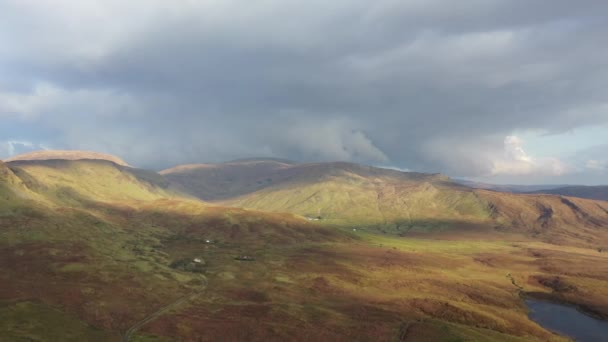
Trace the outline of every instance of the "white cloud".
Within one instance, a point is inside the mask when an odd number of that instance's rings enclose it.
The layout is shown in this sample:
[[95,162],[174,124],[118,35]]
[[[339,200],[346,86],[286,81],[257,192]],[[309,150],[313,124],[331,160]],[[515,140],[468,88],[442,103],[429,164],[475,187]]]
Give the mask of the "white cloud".
[[380,167],[386,169],[394,170],[404,172],[411,172],[413,171],[407,168],[403,168],[396,166],[391,166],[381,165],[377,167]]
[[0,142],[0,158],[7,158],[16,155],[28,152],[40,150],[47,150],[50,148],[44,144],[38,144],[30,141],[24,140],[7,140],[9,141]]
[[608,170],[608,162],[594,159],[590,160],[588,160],[585,165],[586,168],[593,171],[603,171]]
[[574,171],[574,168],[557,158],[549,157],[545,157],[539,158],[528,155],[524,149],[525,142],[517,136],[507,136],[504,140],[504,152],[503,156],[496,156],[493,162],[492,175],[539,175],[560,176]]
[[532,158],[524,151],[523,147],[524,141],[516,136],[508,136],[504,138],[505,158],[506,160],[529,163],[532,162]]

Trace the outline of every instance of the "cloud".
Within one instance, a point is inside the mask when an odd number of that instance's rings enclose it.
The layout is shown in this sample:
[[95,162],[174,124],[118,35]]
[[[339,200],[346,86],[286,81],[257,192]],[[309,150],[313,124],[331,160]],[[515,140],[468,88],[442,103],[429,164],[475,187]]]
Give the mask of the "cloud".
[[[605,152],[608,150],[608,144],[600,144],[580,150],[569,158],[570,163],[577,165],[577,171],[581,174],[591,177],[603,176],[604,177],[608,176],[608,157]],[[605,180],[603,183],[607,183]]]
[[[59,148],[93,149],[120,155],[134,165],[159,168],[183,162],[218,161],[251,156],[272,156],[300,160],[347,160],[462,176],[501,175],[547,175],[568,174],[572,165],[559,156],[553,158],[526,155],[521,142],[504,140],[516,131],[540,130],[549,134],[608,122],[608,71],[605,67],[607,24],[604,18],[608,3],[597,0],[574,4],[568,0],[497,1],[376,1],[350,0],[301,2],[272,0],[260,2],[206,1],[21,1],[11,0],[0,3],[0,119],[24,122],[51,136],[48,143]],[[29,134],[24,130],[1,136],[2,141]]]
[[573,167],[556,158],[544,157],[546,158],[536,158],[527,154],[524,149],[524,141],[516,136],[507,136],[504,140],[504,153],[503,158],[495,159],[492,171],[492,175],[529,175],[531,174],[538,175],[559,176],[574,172],[575,171]]
[[345,119],[303,121],[299,119],[291,125],[282,129],[274,139],[278,139],[278,142],[268,141],[272,146],[277,146],[277,155],[297,155],[300,159],[317,160],[366,161],[376,163],[384,163],[389,161],[388,157],[378,148],[365,132],[357,128],[357,124]]
[[594,171],[603,171],[608,170],[608,162],[594,159],[590,160],[588,160],[586,164],[585,163],[586,168],[591,170]]
[[40,150],[47,150],[50,148],[43,144],[38,144],[28,141],[22,141],[10,140],[8,141],[0,142],[0,158],[7,158],[19,154]]

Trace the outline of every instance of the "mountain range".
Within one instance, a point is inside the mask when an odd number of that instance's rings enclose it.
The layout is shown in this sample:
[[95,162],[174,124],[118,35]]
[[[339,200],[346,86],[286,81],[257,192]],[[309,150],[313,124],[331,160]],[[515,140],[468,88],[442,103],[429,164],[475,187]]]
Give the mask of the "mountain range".
[[344,162],[304,163],[273,159],[246,159],[217,164],[186,164],[158,172],[133,168],[117,157],[82,151],[53,151],[22,155],[0,163],[0,284],[0,328],[9,340],[194,340],[202,336],[209,340],[432,340],[541,341],[562,339],[529,320],[522,298],[531,296],[574,304],[601,317],[608,317],[608,202],[571,196],[582,192],[551,189],[556,194],[503,192],[469,187],[440,174],[410,173]]
[[467,186],[473,188],[491,190],[502,192],[521,193],[551,194],[583,198],[608,201],[608,186],[604,185],[591,186],[577,185],[552,185],[548,184],[540,185],[513,185],[493,184],[483,183],[459,179],[456,182]]

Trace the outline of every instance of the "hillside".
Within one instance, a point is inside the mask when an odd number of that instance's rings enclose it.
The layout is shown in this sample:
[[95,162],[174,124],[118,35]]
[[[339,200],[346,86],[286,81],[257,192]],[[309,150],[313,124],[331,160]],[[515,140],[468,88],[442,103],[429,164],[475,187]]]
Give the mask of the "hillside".
[[471,188],[503,192],[516,193],[539,194],[548,194],[584,198],[588,199],[608,201],[608,186],[556,185],[551,185],[547,184],[541,185],[514,185],[492,184],[470,181],[468,180],[456,179],[455,182]]
[[278,212],[288,212],[313,218],[320,217],[335,223],[370,224],[381,224],[402,223],[412,228],[422,219],[449,220],[468,218],[481,219],[488,217],[489,213],[482,202],[467,188],[451,183],[447,177],[440,175],[402,172],[343,162],[327,163],[289,164],[282,162],[263,160],[256,160],[208,165],[190,165],[178,167],[161,172],[175,187],[205,200],[214,201],[223,205]]
[[[311,243],[329,243],[351,240],[340,232],[316,226],[300,218],[287,214],[259,213],[232,208],[211,207],[199,201],[175,197],[138,176],[134,171],[106,161],[52,161],[9,162],[9,166],[16,171],[16,176],[4,163],[0,164],[0,189],[4,191],[0,197],[0,280],[0,331],[5,341],[121,341],[126,330],[158,308],[185,297],[191,298],[205,290],[209,278],[232,279],[246,273],[233,258],[242,254],[254,256],[260,265],[274,262],[276,253],[269,246],[301,246]],[[230,283],[212,290],[212,297],[221,302],[230,303],[223,291],[230,288]],[[22,185],[30,188],[37,197],[26,201],[14,195]],[[196,258],[205,262],[200,264],[192,262]],[[19,185],[18,176],[22,177],[24,183]],[[240,288],[240,281],[231,285]]]
[[72,204],[92,201],[150,200],[164,198],[175,197],[177,194],[167,189],[168,183],[163,177],[151,171],[141,170],[123,166],[104,160],[62,160],[54,159],[52,160],[19,160],[7,162],[12,174],[30,190],[43,195],[50,200],[59,201],[68,201]]
[[458,183],[472,188],[479,189],[498,191],[502,192],[523,193],[531,193],[535,192],[542,193],[547,190],[554,189],[566,186],[564,185],[553,185],[549,184],[537,185],[527,185],[505,184],[493,184],[473,181],[461,179],[454,179],[454,181]]
[[16,194],[15,194],[14,190],[17,186],[19,184],[19,180],[9,168],[0,160],[0,202],[6,207],[6,203],[14,199]]
[[[277,177],[282,171],[290,168],[292,164],[281,161],[261,159],[252,159],[216,164],[199,164],[183,165],[168,169],[160,172],[173,186],[204,200],[216,200],[229,198],[261,189],[269,185],[273,181],[272,177],[276,177],[275,182],[280,181]],[[279,179],[286,180],[284,175]]]
[[19,180],[10,169],[4,162],[0,161],[0,185],[6,185],[4,186],[13,185],[19,183]]
[[284,181],[269,185],[257,191],[239,196],[220,203],[228,205],[281,212],[290,212],[309,217],[318,217],[327,222],[354,224],[389,224],[396,223],[405,226],[409,229],[417,227],[422,220],[432,219],[432,221],[487,218],[488,214],[483,203],[471,192],[466,189],[450,183],[443,176],[406,173],[347,164],[318,164],[290,170],[290,177]]
[[474,189],[460,185],[441,175],[403,172],[348,163],[290,164],[272,161],[255,161],[179,167],[161,172],[176,186],[200,198],[213,200],[222,205],[277,212],[287,212],[311,218],[320,218],[321,223],[351,226],[375,226],[386,232],[401,234],[461,228],[468,229],[505,229],[556,241],[575,240],[582,244],[593,243],[593,238],[604,234],[603,228],[608,227],[608,204],[559,196],[514,194]]
[[[408,173],[346,163],[293,164],[281,161],[246,160],[211,166],[178,167],[164,176],[100,160],[35,160],[0,163],[0,189],[7,190],[0,199],[0,303],[0,331],[6,340],[143,341],[208,340],[253,341],[284,340],[309,341],[418,341],[566,341],[531,321],[522,298],[530,295],[577,305],[602,317],[608,317],[608,238],[606,232],[608,212],[604,202],[549,195],[519,195],[472,189],[453,183],[443,175]],[[231,199],[207,203],[178,192],[165,177],[190,173],[211,175],[211,179],[196,179],[192,181],[215,191],[215,198],[236,195]],[[227,187],[227,195],[215,181],[228,185],[232,178],[238,186]],[[321,221],[303,218],[320,212]],[[225,207],[228,203],[248,208]]]
[[559,244],[573,244],[591,246],[603,246],[605,240],[608,236],[608,203],[579,198],[550,195],[533,195],[500,193],[492,191],[479,190],[475,192],[489,205],[492,221],[497,229],[502,229],[525,232],[533,237]]
[[608,186],[567,186],[553,189],[536,191],[533,193],[540,193],[560,195],[583,198],[606,201],[608,201]]
[[45,200],[37,194],[31,191],[15,173],[4,163],[0,160],[0,213],[5,213],[12,212],[19,203],[30,200]]
[[97,152],[85,151],[63,150],[45,150],[41,151],[37,151],[18,155],[5,160],[5,162],[20,161],[31,161],[38,160],[36,161],[49,160],[102,160],[109,161],[122,166],[128,166],[127,163],[118,157],[111,155]]

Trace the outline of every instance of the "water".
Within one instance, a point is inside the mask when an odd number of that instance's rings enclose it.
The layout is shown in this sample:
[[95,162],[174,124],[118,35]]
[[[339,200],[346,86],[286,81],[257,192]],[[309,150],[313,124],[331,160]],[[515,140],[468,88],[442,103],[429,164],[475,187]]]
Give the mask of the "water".
[[583,342],[608,342],[608,321],[598,319],[585,314],[579,311],[574,307],[550,302],[531,299],[526,299],[525,301],[530,311],[529,315],[530,319],[547,329],[572,338],[576,341]]

